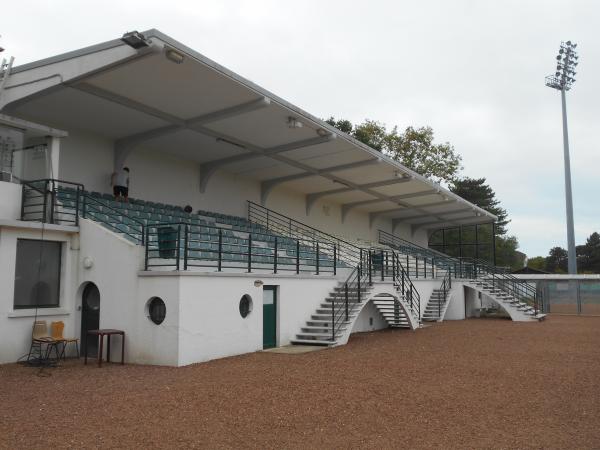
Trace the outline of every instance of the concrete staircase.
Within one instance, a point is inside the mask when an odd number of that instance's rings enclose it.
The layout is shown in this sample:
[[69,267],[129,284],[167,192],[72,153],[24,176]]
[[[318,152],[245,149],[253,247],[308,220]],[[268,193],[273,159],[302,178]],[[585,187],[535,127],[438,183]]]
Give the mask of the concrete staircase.
[[[292,344],[307,345],[318,345],[329,346],[336,345],[338,341],[348,330],[358,315],[364,304],[364,301],[368,296],[372,288],[367,285],[361,287],[361,296],[362,302],[359,303],[358,289],[356,286],[348,288],[348,321],[345,317],[345,283],[340,282],[329,295],[320,305],[307,321],[306,324],[291,342]],[[332,306],[335,314],[336,326],[335,337],[332,331]]]
[[423,311],[422,320],[425,321],[441,321],[443,317],[448,304],[448,300],[450,296],[450,292],[448,290],[444,291],[443,289],[434,289],[429,299],[424,312]]
[[534,307],[518,299],[501,289],[495,286],[492,280],[485,278],[472,279],[467,283],[473,288],[492,298],[509,314],[513,321],[522,321],[535,320],[540,321],[544,319],[547,315],[538,311],[536,315]]
[[398,301],[390,295],[382,294],[373,298],[373,302],[382,316],[391,328],[405,328],[409,329],[411,328],[408,316],[400,306]]

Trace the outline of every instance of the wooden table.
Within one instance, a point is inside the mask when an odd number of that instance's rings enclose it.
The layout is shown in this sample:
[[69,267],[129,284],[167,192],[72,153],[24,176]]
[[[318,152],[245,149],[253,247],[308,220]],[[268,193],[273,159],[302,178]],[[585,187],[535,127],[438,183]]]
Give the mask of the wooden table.
[[[123,330],[109,329],[98,329],[96,330],[88,330],[87,333],[88,335],[97,336],[99,340],[98,357],[98,366],[101,367],[102,363],[103,348],[104,336],[107,336],[107,362],[110,362],[110,348],[111,336],[116,335],[121,335],[122,346],[121,357],[121,364],[124,365],[124,351],[125,333]],[[84,364],[87,364],[87,358],[88,348],[87,341],[86,339],[85,351]]]

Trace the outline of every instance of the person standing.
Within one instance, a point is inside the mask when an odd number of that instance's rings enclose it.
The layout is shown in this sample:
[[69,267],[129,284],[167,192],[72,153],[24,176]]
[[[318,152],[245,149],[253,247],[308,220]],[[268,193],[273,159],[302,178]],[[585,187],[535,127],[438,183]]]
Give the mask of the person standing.
[[113,173],[111,181],[113,189],[113,194],[116,201],[120,201],[121,198],[123,202],[128,202],[129,179],[129,175],[130,171],[128,167],[123,167],[123,168]]

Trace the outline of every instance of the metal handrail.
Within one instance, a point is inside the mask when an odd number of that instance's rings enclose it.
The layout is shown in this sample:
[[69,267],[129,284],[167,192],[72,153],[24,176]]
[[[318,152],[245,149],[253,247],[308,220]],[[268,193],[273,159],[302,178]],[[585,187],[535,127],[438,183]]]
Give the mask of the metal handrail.
[[[443,279],[441,284],[440,289],[443,292],[444,304],[445,305],[447,301],[448,294],[452,287],[452,280],[451,271],[447,271]],[[441,319],[442,307],[442,302],[438,300],[438,318]]]
[[396,287],[408,302],[412,313],[419,322],[421,318],[420,308],[421,310],[421,301],[419,292],[414,285],[408,273],[402,265],[398,254],[392,250],[393,260],[393,271],[394,283]]
[[[83,199],[81,213],[83,218],[86,219],[90,208],[94,211],[101,214],[105,214],[105,208],[117,215],[112,217],[123,225],[130,226],[122,219],[117,218],[119,217],[125,217],[126,215],[121,211],[113,207],[84,191],[83,192]],[[108,221],[96,219],[100,222],[108,226],[119,233],[125,234],[143,245],[145,244],[145,229],[146,225],[142,222],[130,216],[127,216],[128,219],[138,225],[140,229],[139,237],[138,234],[132,234],[121,230]],[[101,210],[95,205],[100,205],[103,209]]]
[[[21,180],[22,188],[21,215],[21,219],[25,221],[39,221],[43,223],[71,223],[77,226],[79,221],[78,209],[84,188],[83,184],[57,179],[37,179],[35,180]],[[56,198],[61,185],[65,185],[74,186],[75,196],[75,208],[65,206]],[[38,198],[42,202],[33,204],[27,202],[33,198]],[[41,210],[30,211],[31,207],[41,207]],[[38,192],[36,196],[31,196],[30,191]],[[73,216],[73,219],[66,219],[65,216]],[[38,214],[42,216],[31,217]]]
[[[354,268],[342,285],[344,293],[340,294],[339,291],[333,294],[331,304],[331,340],[335,343],[336,336],[343,324],[349,320],[349,312],[350,304],[362,303],[362,290],[368,283],[370,276],[365,270],[364,252],[361,252],[359,264]],[[351,290],[356,290],[356,301],[350,301],[350,294]],[[338,302],[338,306],[336,308],[336,300],[344,299],[342,302]]]
[[[146,226],[146,251],[145,264],[146,270],[153,267],[176,267],[179,271],[181,258],[183,261],[183,270],[193,267],[216,267],[218,272],[225,268],[247,268],[247,272],[252,272],[253,268],[271,266],[274,273],[285,271],[306,272],[307,267],[316,274],[327,273],[336,275],[339,267],[336,258],[330,258],[324,249],[328,245],[317,242],[314,250],[304,245],[299,241],[266,233],[250,231],[237,231],[227,228],[209,225],[197,225],[198,228],[214,229],[215,233],[208,233],[209,236],[215,236],[217,240],[203,238],[207,233],[191,229],[196,226],[186,222],[157,222]],[[171,238],[160,239],[159,229],[171,232]],[[246,240],[246,243],[224,243],[224,238]],[[267,247],[252,244],[257,242],[273,242],[275,247]],[[175,260],[174,262],[154,263],[155,259]],[[208,256],[196,256],[193,252],[208,253]],[[286,250],[286,256],[279,256],[279,250]],[[236,236],[225,236],[225,232],[234,232]],[[182,256],[173,257],[174,252],[183,252]],[[228,259],[224,256],[238,257],[236,259]],[[266,249],[266,253],[259,252],[260,249]],[[291,250],[294,256],[288,255]],[[238,249],[232,251],[231,246]],[[156,240],[150,239],[156,235]]]
[[380,230],[379,237],[381,243],[397,249],[403,252],[407,250],[417,252],[427,260],[427,253],[430,253],[431,264],[443,267],[450,273],[454,273],[454,278],[478,278],[483,279],[487,278],[491,281],[493,289],[499,289],[521,301],[533,306],[536,316],[540,309],[540,302],[543,302],[542,296],[543,294],[505,271],[482,260],[474,258],[456,258],[441,254],[435,250],[427,249],[416,244],[409,245],[408,241],[396,236]]
[[339,259],[353,266],[359,265],[361,252],[366,250],[343,239],[322,231],[277,212],[257,204],[248,200],[248,221],[264,226],[268,230],[272,230],[278,234],[302,240],[310,243],[314,241],[326,242],[336,249],[338,259]]

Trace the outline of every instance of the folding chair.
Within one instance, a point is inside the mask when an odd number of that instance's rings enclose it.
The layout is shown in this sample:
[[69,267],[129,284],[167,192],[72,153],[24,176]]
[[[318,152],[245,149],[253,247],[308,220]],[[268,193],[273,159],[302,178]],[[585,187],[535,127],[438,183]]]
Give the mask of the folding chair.
[[51,322],[51,337],[58,343],[62,343],[62,347],[60,355],[62,359],[66,358],[65,354],[67,345],[73,342],[76,346],[77,354],[78,359],[80,354],[79,351],[78,338],[66,338],[63,336],[64,326],[64,322],[62,321]]
[[[58,359],[59,356],[56,342],[48,333],[46,320],[34,321],[32,333],[32,340],[27,360],[29,361],[37,349],[38,359],[42,361],[46,360],[49,358],[52,348],[54,348]],[[43,346],[46,345],[45,353],[43,351]]]

